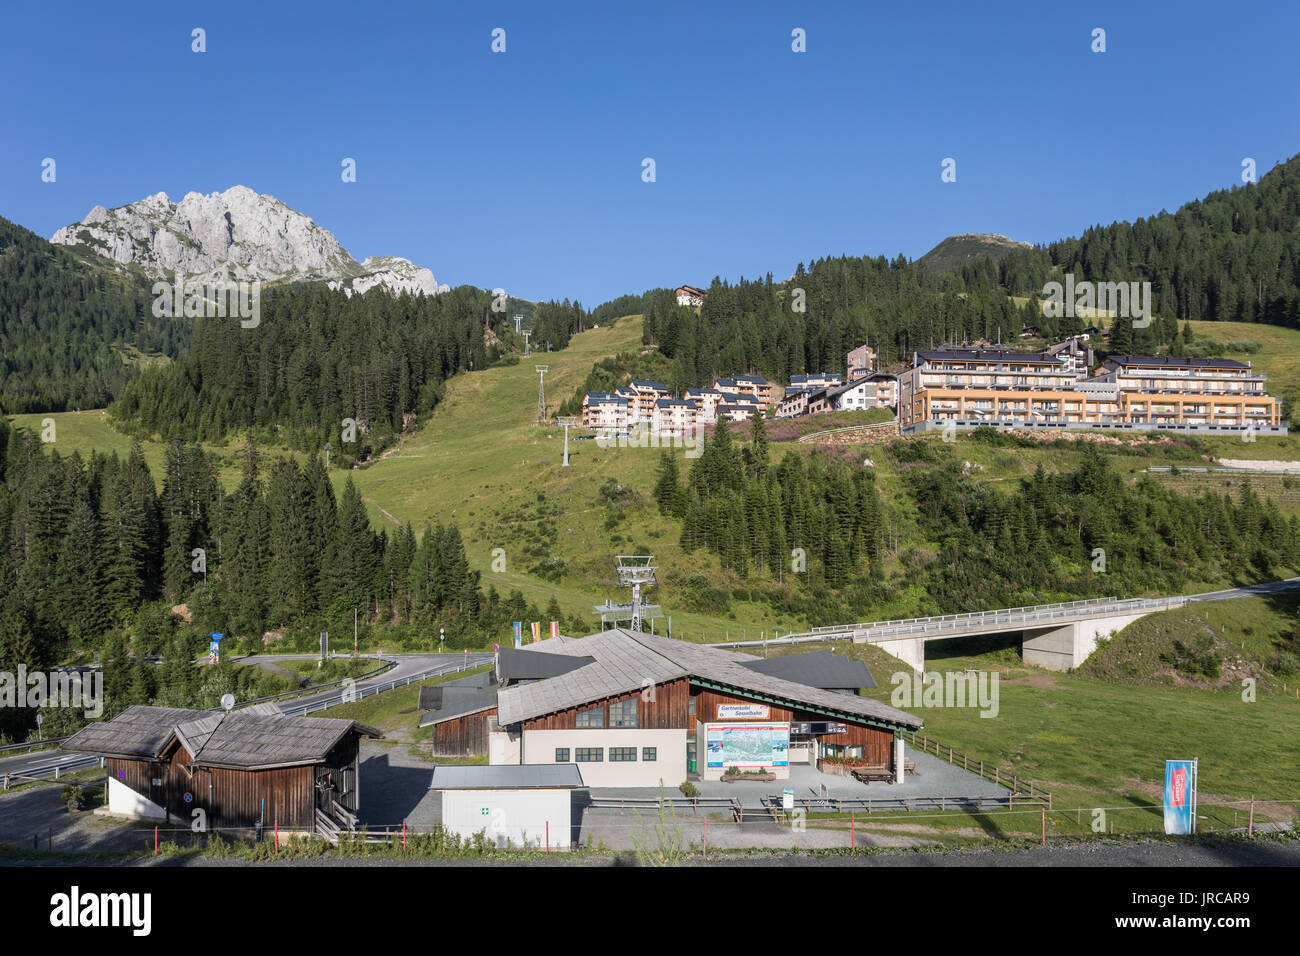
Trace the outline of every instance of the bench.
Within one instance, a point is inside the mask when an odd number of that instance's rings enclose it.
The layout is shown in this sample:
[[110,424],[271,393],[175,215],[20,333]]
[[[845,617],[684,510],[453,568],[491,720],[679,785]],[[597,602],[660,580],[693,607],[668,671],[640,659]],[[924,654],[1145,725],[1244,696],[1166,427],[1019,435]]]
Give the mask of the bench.
[[874,781],[886,781],[892,784],[894,780],[894,773],[886,764],[855,767],[851,771],[852,776],[864,784]]

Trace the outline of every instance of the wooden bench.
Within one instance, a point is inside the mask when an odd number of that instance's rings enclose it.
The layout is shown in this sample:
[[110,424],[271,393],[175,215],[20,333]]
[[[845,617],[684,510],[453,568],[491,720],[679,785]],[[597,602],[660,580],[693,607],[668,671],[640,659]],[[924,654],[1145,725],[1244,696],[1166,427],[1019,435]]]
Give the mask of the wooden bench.
[[886,781],[892,784],[894,780],[894,772],[886,765],[870,765],[852,768],[850,772],[854,778],[865,784],[874,781]]
[[904,765],[905,775],[919,775],[916,762],[905,762]]

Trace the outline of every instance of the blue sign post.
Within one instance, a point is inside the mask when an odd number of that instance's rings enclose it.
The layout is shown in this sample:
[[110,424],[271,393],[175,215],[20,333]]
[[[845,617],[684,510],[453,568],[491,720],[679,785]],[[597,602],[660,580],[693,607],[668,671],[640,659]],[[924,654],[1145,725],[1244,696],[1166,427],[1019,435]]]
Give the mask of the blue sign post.
[[219,652],[220,654],[219,644],[226,634],[218,632],[210,632],[211,643],[210,644],[210,663],[215,664],[219,662]]
[[1164,833],[1188,835],[1195,833],[1196,822],[1197,774],[1198,759],[1188,760],[1166,760],[1164,799]]

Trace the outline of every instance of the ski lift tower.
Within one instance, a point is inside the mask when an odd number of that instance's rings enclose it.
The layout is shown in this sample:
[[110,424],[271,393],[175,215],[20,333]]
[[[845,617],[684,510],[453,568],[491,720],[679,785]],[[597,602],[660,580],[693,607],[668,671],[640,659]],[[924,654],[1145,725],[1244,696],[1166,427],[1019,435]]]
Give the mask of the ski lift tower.
[[641,587],[644,585],[648,587],[655,584],[657,567],[653,564],[654,558],[650,555],[618,555],[618,578],[621,586],[632,586],[631,621],[631,630],[637,632],[641,630],[642,607],[641,602]]
[[546,407],[544,387],[544,375],[549,370],[549,366],[543,365],[539,365],[534,368],[539,374],[539,388],[537,404],[537,416],[536,423],[541,425],[546,423]]
[[572,427],[577,427],[579,423],[574,416],[568,416],[557,420],[564,428],[564,449],[563,454],[562,467],[569,467],[569,429]]
[[529,339],[532,333],[531,331],[526,330],[521,333],[525,341],[525,348],[524,357],[527,357],[531,354],[530,351]]

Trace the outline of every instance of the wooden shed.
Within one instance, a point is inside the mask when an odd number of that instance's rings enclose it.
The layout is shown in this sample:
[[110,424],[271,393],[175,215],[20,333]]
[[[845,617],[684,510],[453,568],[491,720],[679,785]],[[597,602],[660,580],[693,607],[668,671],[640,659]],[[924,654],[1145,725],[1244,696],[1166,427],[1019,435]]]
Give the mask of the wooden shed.
[[89,725],[63,743],[62,750],[102,756],[108,779],[108,810],[125,815],[191,823],[201,810],[209,830],[263,826],[331,835],[341,829],[354,829],[359,805],[359,738],[382,736],[377,730],[347,719],[284,716],[274,705],[266,704],[227,713],[134,705],[113,719]]

